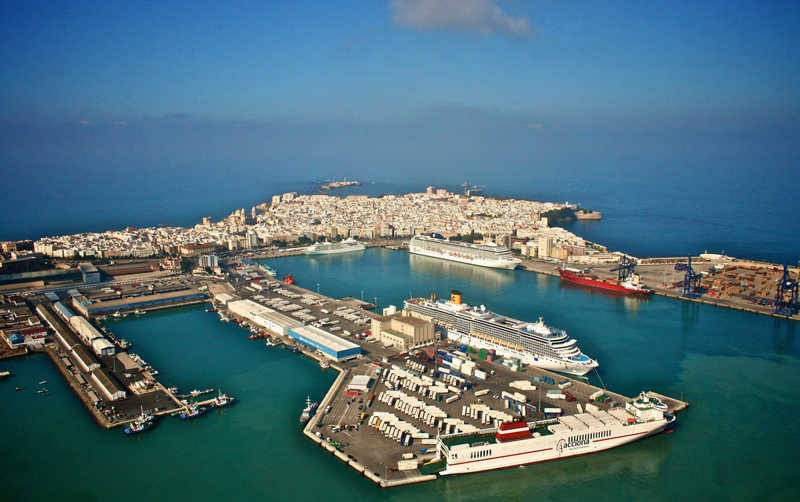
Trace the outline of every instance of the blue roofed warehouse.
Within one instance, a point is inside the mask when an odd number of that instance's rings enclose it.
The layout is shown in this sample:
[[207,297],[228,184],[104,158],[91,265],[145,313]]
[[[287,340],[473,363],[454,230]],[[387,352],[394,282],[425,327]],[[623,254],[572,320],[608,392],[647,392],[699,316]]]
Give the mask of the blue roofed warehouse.
[[311,348],[319,350],[325,355],[330,358],[338,361],[350,359],[359,355],[362,353],[360,346],[332,334],[324,330],[311,326],[306,325],[298,327],[289,328],[289,336],[299,343]]

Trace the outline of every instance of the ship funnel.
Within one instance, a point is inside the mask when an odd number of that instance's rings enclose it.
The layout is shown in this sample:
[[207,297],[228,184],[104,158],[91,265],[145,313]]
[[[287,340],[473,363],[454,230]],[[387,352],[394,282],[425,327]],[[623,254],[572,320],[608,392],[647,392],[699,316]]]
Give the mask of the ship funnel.
[[436,293],[431,293],[430,295],[430,299],[432,302],[436,302],[437,301],[437,297]]
[[480,308],[483,313],[484,311],[485,313],[486,309],[485,305],[480,305]]
[[450,302],[455,305],[460,305],[462,302],[462,293],[456,290],[452,290],[450,294]]

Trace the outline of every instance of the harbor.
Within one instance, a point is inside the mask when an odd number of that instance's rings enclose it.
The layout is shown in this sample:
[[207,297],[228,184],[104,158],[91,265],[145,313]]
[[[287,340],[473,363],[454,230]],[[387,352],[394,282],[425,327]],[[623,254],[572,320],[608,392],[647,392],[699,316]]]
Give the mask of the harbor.
[[[291,272],[300,285],[280,287],[295,294],[316,294],[315,275],[327,305],[311,306],[313,314],[349,322],[320,311],[352,306],[335,299],[347,296],[371,297],[377,285],[391,280],[391,293],[380,292],[379,304],[400,303],[412,291],[459,289],[469,299],[522,318],[541,316],[580,340],[582,349],[600,362],[598,370],[611,391],[608,398],[619,401],[646,389],[694,403],[687,413],[680,413],[675,434],[661,435],[600,454],[491,473],[452,478],[441,482],[417,484],[436,475],[396,469],[406,453],[414,454],[413,462],[422,462],[428,447],[417,442],[405,448],[372,428],[367,417],[359,431],[331,430],[331,424],[352,425],[360,416],[357,397],[348,411],[346,388],[353,376],[376,368],[365,359],[330,364],[330,369],[320,370],[318,352],[306,351],[310,359],[293,354],[289,345],[266,347],[263,339],[250,340],[251,330],[234,322],[220,322],[217,312],[205,312],[203,306],[190,306],[106,322],[118,337],[126,339],[160,371],[160,376],[188,392],[204,382],[235,391],[241,402],[228,413],[211,415],[189,426],[178,419],[163,420],[153,432],[138,436],[160,452],[139,468],[148,473],[180,460],[187,468],[201,469],[197,462],[166,450],[170,433],[192,443],[200,438],[218,453],[219,458],[203,457],[203,464],[211,462],[215,469],[226,473],[223,463],[234,462],[242,487],[239,492],[268,496],[267,488],[252,487],[245,480],[257,474],[278,482],[298,468],[356,496],[385,498],[368,487],[414,482],[382,493],[407,493],[425,499],[442,496],[446,487],[469,491],[470,486],[496,480],[507,486],[496,493],[509,495],[519,489],[585,493],[572,483],[583,479],[591,487],[619,481],[618,473],[632,472],[668,493],[678,494],[659,480],[692,464],[688,446],[723,438],[710,430],[709,407],[736,406],[749,411],[746,388],[730,393],[710,369],[737,365],[736,373],[758,372],[770,381],[791,382],[792,377],[766,361],[759,365],[749,359],[731,359],[709,352],[702,341],[728,330],[741,351],[757,351],[752,338],[737,336],[731,327],[756,329],[759,317],[729,318],[745,314],[704,308],[682,312],[679,331],[660,331],[658,365],[648,362],[652,341],[627,320],[633,318],[668,324],[673,307],[662,311],[662,299],[642,300],[595,295],[561,285],[555,278],[521,273],[512,278],[471,275],[473,271],[448,268],[434,260],[412,261],[404,254],[375,248],[358,258],[362,271],[350,278],[339,269],[351,262],[343,259],[321,261],[322,269],[312,260],[271,262],[283,274]],[[494,390],[525,393],[538,404],[538,393],[509,388],[510,382],[526,380],[542,389],[543,400],[552,386],[533,381],[548,373],[529,368],[519,373],[470,355],[479,367],[495,372],[484,384]],[[453,403],[434,402],[404,387],[397,389],[476,427],[484,424],[462,414],[462,407],[480,399],[493,410],[506,413],[503,399],[493,400],[494,392],[474,397],[484,389],[481,383]],[[230,421],[258,424],[259,437],[253,437],[248,427],[228,440],[256,443],[257,449],[238,452],[234,460],[217,437]],[[366,396],[376,394],[368,413],[390,413],[432,435],[436,430],[377,398],[391,389],[378,377]],[[298,458],[264,472],[259,460],[271,448],[290,448]],[[13,379],[27,390],[10,397],[25,400],[32,388],[24,368],[37,368],[35,361],[12,360]],[[319,403],[318,412],[304,429],[325,446],[297,431],[297,422],[306,394]],[[604,388],[592,373],[588,382],[574,378],[568,390],[582,403],[592,388]],[[722,456],[706,454],[693,470],[700,479],[708,479],[711,466],[725,464]],[[63,398],[54,376],[39,368],[36,379],[50,379],[51,396],[33,401],[42,405]],[[250,281],[236,284],[246,297],[280,298],[307,307],[298,299],[243,289]],[[80,414],[86,414],[84,407],[61,421],[77,422],[78,437],[94,436],[91,430],[81,426]],[[129,443],[115,433],[114,440],[99,439],[110,453]],[[187,351],[215,363],[205,366],[173,355]],[[394,271],[394,279],[385,278],[373,269],[373,258]],[[395,366],[412,371],[404,358],[381,362],[382,369]],[[187,493],[214,492],[213,483],[200,482]],[[586,312],[577,323],[557,313],[566,310]],[[499,308],[482,289],[487,287],[505,300]],[[358,340],[368,355],[384,348]],[[595,327],[611,323],[617,328],[613,337]],[[771,424],[772,405],[767,403],[761,419]],[[295,496],[312,496],[305,487],[293,488]],[[292,385],[267,385],[263,382],[282,382],[291,374]],[[567,413],[573,404],[560,399],[555,401]],[[324,280],[327,275],[344,278],[335,284]],[[758,451],[780,447],[769,441]],[[739,452],[737,444],[730,444],[724,451]],[[340,445],[342,452],[326,441],[327,437]],[[736,431],[747,436],[747,429],[737,425]],[[771,466],[774,473],[782,472],[780,465]],[[434,366],[412,357],[411,362]],[[541,477],[552,479],[543,488]],[[772,337],[785,337],[777,330]],[[454,347],[439,347],[452,353]],[[477,279],[481,287],[469,284]],[[535,310],[526,305],[535,301]]]
[[[227,309],[232,320],[258,335],[247,338],[275,340],[334,369],[339,373],[332,386],[312,412],[303,430],[304,435],[356,471],[384,488],[437,479],[426,465],[435,460],[436,438],[442,430],[457,431],[456,423],[468,430],[476,430],[490,422],[477,423],[478,414],[465,418],[467,406],[480,406],[483,410],[494,409],[505,422],[520,414],[529,416],[532,423],[545,418],[543,411],[557,409],[559,415],[569,416],[583,411],[583,407],[592,406],[597,410],[618,408],[633,399],[586,382],[531,366],[511,369],[497,362],[488,362],[484,350],[479,357],[465,353],[466,346],[455,347],[445,339],[440,343],[443,350],[456,351],[477,367],[471,371],[485,375],[478,380],[455,377],[436,364],[437,356],[424,355],[440,352],[437,344],[407,353],[383,346],[369,333],[367,320],[379,318],[366,311],[353,311],[346,301],[324,296],[299,286],[260,276],[258,267],[244,266],[233,271],[237,288],[217,289],[214,295],[217,310]],[[362,350],[353,357],[333,355],[298,342],[294,331],[297,323],[292,317],[318,325],[358,344]],[[393,405],[418,419],[422,408],[431,409],[436,417],[407,426],[417,431],[414,436],[403,434],[401,445],[399,432],[389,439],[368,426],[374,417],[394,415]],[[664,403],[669,414],[685,410],[689,403],[654,392],[648,394]],[[420,386],[444,388],[444,394],[430,394]],[[400,387],[411,388],[421,395],[413,397],[403,392]],[[404,401],[402,396],[418,404],[412,411]],[[355,391],[351,385],[356,379],[365,382]],[[518,389],[537,390],[537,394],[523,394]],[[451,385],[439,383],[434,377],[450,381]],[[515,392],[516,400],[509,400],[510,391]],[[565,395],[554,391],[568,389]]]

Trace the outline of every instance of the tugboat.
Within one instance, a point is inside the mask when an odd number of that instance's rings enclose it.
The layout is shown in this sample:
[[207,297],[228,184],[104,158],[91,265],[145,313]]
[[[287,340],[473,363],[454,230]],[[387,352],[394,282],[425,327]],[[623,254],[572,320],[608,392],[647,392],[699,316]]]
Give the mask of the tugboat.
[[221,391],[218,391],[218,395],[212,403],[212,406],[219,408],[227,406],[233,403],[234,399],[235,398],[231,397],[224,393],[221,393]]
[[131,435],[146,431],[153,427],[154,423],[154,416],[150,413],[143,410],[124,430],[125,435]]
[[180,413],[179,417],[184,420],[195,418],[204,415],[207,408],[198,406],[196,403],[192,403],[187,406],[187,408],[184,412]]
[[302,425],[306,424],[310,419],[319,404],[311,401],[309,396],[307,396],[306,401],[306,406],[303,410],[300,416],[299,420]]

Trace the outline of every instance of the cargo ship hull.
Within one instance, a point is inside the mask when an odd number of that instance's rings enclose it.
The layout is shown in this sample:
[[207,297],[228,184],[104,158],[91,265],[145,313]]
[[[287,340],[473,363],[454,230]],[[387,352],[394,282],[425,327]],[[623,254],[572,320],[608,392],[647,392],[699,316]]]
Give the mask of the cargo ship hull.
[[634,295],[643,296],[648,296],[653,294],[653,289],[630,287],[623,284],[616,284],[608,282],[595,278],[585,276],[566,270],[561,269],[560,272],[561,279],[572,283],[594,288]]

